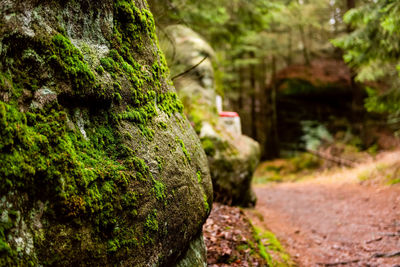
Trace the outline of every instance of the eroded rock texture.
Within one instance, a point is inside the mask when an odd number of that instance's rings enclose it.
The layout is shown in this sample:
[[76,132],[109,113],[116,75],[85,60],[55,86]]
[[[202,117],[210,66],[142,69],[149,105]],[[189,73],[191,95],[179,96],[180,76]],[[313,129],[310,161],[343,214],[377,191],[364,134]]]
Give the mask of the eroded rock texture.
[[202,250],[201,227],[209,213],[212,201],[212,186],[206,158],[199,140],[182,111],[183,107],[168,79],[168,69],[163,55],[158,47],[153,18],[144,0],[102,0],[98,1],[80,0],[27,0],[0,0],[0,251],[0,265],[116,266],[170,266],[186,254],[200,260],[205,251],[186,252],[190,246]]

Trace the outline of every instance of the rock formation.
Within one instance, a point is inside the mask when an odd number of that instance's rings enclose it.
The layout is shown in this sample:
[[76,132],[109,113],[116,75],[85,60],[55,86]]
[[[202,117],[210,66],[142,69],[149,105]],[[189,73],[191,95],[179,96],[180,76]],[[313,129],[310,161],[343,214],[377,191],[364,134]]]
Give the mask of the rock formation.
[[[260,158],[260,151],[258,143],[249,137],[239,134],[229,133],[219,119],[215,104],[216,93],[215,89],[214,72],[212,64],[214,53],[212,49],[197,33],[183,25],[174,25],[166,27],[165,32],[173,42],[163,41],[171,69],[174,77],[179,76],[173,80],[178,92],[185,105],[185,111],[200,137],[209,161],[211,175],[213,183],[215,201],[231,205],[251,206],[255,204],[256,199],[251,187],[252,176]],[[185,73],[186,69],[191,71]]]
[[183,108],[168,77],[168,71],[163,54],[159,51],[153,19],[145,0],[53,0],[49,1],[29,0],[5,0],[0,2],[0,266],[101,266],[170,266],[176,263],[181,266],[196,262],[197,266],[204,265],[204,245],[201,234],[201,228],[210,211],[212,200],[212,186],[206,157],[196,134],[182,112]]

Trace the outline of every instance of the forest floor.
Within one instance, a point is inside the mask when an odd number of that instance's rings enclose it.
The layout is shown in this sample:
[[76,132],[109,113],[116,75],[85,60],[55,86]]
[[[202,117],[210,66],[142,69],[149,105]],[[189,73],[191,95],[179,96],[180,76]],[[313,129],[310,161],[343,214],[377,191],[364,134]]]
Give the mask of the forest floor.
[[400,185],[386,185],[388,175],[393,172],[393,166],[400,160],[400,152],[387,152],[353,168],[335,168],[323,171],[317,170],[295,179],[292,174],[288,179],[282,178],[279,182],[265,183],[265,177],[262,178],[263,184],[256,184],[254,188],[258,198],[255,209],[240,209],[215,203],[211,214],[204,227],[205,240],[208,250],[208,266],[351,266],[400,266]]
[[389,152],[381,155],[374,160],[350,169],[338,169],[325,172],[318,172],[308,176],[307,179],[294,182],[283,182],[256,186],[255,191],[258,197],[258,201],[255,210],[246,212],[253,222],[271,230],[277,237],[298,266],[400,266],[400,185],[384,185],[370,175],[380,170],[384,171],[383,165],[390,166],[392,162],[400,160],[400,152]]
[[287,266],[292,265],[289,255],[284,250],[274,234],[264,229],[254,226],[243,209],[224,205],[214,202],[212,211],[203,228],[204,237],[207,248],[207,261],[209,267],[224,267],[230,266],[234,267],[279,266]]

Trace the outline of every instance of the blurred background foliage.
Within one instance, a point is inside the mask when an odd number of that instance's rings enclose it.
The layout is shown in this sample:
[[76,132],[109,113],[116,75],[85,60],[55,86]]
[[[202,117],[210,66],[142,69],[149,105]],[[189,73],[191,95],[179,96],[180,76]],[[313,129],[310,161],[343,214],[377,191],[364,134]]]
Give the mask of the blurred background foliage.
[[[400,55],[400,2],[392,0],[209,0],[198,1],[189,0],[150,0],[149,4],[155,16],[160,40],[170,42],[163,28],[173,24],[184,24],[200,34],[215,51],[214,61],[215,83],[218,93],[224,96],[225,107],[239,112],[242,119],[243,132],[261,143],[264,158],[274,158],[293,150],[305,150],[310,141],[322,145],[335,142],[357,143],[360,150],[366,150],[370,148],[387,149],[398,146],[396,136],[400,127],[399,59]],[[329,142],[318,137],[311,141],[310,128],[303,125],[308,121],[314,122],[317,129],[326,129],[324,136],[332,136]],[[173,57],[168,59],[169,65],[174,64]]]

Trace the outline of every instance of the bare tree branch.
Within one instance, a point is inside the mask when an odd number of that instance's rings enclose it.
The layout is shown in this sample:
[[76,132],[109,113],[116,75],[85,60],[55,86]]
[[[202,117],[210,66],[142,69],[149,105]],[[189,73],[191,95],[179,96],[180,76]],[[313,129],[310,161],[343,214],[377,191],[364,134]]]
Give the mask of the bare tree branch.
[[202,63],[208,58],[208,55],[206,55],[200,62],[190,68],[183,72],[171,78],[171,80],[173,80],[184,75],[188,73],[197,67]]

